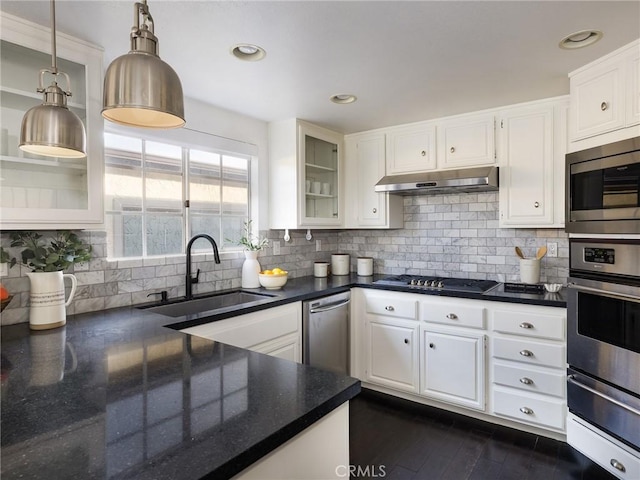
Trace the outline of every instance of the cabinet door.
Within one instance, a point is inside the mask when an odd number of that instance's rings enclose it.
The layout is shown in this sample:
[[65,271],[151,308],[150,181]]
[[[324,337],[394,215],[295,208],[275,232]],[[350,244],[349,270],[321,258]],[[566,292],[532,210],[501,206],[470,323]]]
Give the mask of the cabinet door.
[[[100,113],[100,89],[102,82],[102,52],[65,36],[57,39],[58,68],[70,77],[70,87],[63,80],[60,87],[72,90],[73,96],[68,99],[68,106],[84,123],[87,135],[87,156],[79,159],[45,157],[24,152],[18,148],[22,118],[27,110],[43,103],[43,95],[36,92],[40,69],[50,65],[50,31],[46,28],[7,16],[2,16],[1,44],[0,49],[3,68],[0,77],[0,113],[2,120],[0,147],[0,170],[2,181],[0,204],[0,225],[3,229],[44,228],[83,228],[103,222],[103,178],[102,119]],[[44,78],[45,87],[52,83],[53,77],[47,73]]]
[[299,198],[301,203],[299,211],[302,217],[298,220],[301,226],[329,225],[340,225],[342,221],[340,196],[341,192],[340,183],[340,162],[342,146],[342,136],[302,122],[299,125],[299,158],[301,175],[300,192]]
[[297,333],[293,333],[281,338],[256,345],[248,348],[250,350],[287,360],[299,363],[302,363],[300,337]]
[[484,354],[485,336],[476,334],[436,332],[425,329],[422,331],[421,346],[422,356],[421,360],[422,368],[421,394],[441,400],[481,410],[485,409],[484,392]]
[[438,169],[445,169],[483,165],[495,163],[495,123],[494,114],[469,117],[443,122],[438,128]]
[[629,126],[640,124],[640,52],[635,51],[633,56],[631,56],[627,66],[627,93],[628,105],[626,121],[626,125]]
[[395,128],[389,131],[387,135],[387,174],[396,174],[416,172],[436,169],[435,130],[435,126],[419,124],[405,127]]
[[417,393],[419,380],[418,373],[418,322],[400,322],[374,316],[368,319],[368,343],[367,348],[368,358],[366,376],[368,381],[400,390]]
[[554,221],[554,139],[553,130],[554,110],[552,106],[531,106],[505,112],[500,123],[501,134],[500,151],[500,188],[499,193],[501,226],[550,226]]
[[374,186],[385,174],[386,163],[385,136],[382,132],[352,136],[345,139],[346,187],[345,192],[347,200],[346,208],[352,213],[347,217],[347,228],[367,228],[371,227],[388,228],[401,228],[403,224],[403,201],[401,196],[375,192]]
[[570,116],[570,139],[574,141],[618,129],[624,127],[625,117],[623,101],[624,73],[623,65],[619,62],[615,63],[610,62],[603,65],[586,70],[576,74],[570,80],[571,103]]

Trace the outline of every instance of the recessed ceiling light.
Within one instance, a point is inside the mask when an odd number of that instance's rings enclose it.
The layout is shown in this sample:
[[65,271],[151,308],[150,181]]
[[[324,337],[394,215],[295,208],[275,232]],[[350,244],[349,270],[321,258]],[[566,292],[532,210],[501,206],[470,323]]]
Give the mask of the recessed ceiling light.
[[330,97],[330,100],[335,103],[340,104],[349,104],[354,102],[358,99],[355,95],[349,94],[337,94]]
[[266,52],[263,48],[256,45],[250,44],[239,44],[232,47],[231,52],[236,58],[247,61],[257,61],[262,59],[266,56]]
[[592,30],[580,30],[582,31],[575,32],[563,38],[560,42],[558,47],[565,49],[576,49],[585,47],[595,43],[601,39],[603,35],[602,31]]

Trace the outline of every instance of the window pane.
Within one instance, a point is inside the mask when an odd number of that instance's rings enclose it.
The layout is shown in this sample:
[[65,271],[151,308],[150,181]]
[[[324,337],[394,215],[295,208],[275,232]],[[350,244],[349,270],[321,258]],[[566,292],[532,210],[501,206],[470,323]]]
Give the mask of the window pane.
[[147,255],[151,256],[156,255],[175,254],[183,252],[183,224],[181,215],[159,215],[147,214],[146,219],[146,225]]
[[[208,215],[202,212],[192,210],[190,211],[191,217],[191,236],[203,233],[207,234],[213,237],[218,247],[221,248],[223,244],[223,240],[220,236],[220,215]],[[211,245],[206,240],[198,239],[193,243],[193,251],[203,250],[206,251],[211,251]]]
[[138,214],[127,214],[123,215],[119,214],[112,214],[106,213],[105,218],[106,228],[108,233],[107,254],[109,258],[139,257],[143,255],[142,242],[142,215]]
[[249,175],[248,170],[249,164],[248,159],[229,156],[224,155],[222,160],[223,172],[222,202],[222,215],[241,215],[248,216],[249,186]]
[[230,248],[240,248],[236,242],[244,235],[244,223],[247,219],[247,215],[243,215],[238,217],[228,216],[223,216],[221,228],[222,228],[221,238],[223,239],[223,246]]
[[193,210],[205,210],[211,214],[220,214],[220,208],[221,183],[220,164],[220,155],[210,152],[206,152],[199,150],[190,150],[189,155],[189,170],[190,176],[189,195],[190,205]]

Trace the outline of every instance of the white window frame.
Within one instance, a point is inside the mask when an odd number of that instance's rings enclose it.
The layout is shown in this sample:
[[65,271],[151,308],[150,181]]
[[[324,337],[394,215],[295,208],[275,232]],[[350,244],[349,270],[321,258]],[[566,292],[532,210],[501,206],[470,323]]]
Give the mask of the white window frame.
[[[256,145],[186,128],[157,132],[109,124],[103,132],[151,141],[175,145],[182,148],[182,164],[183,172],[182,193],[183,239],[182,246],[183,250],[179,253],[174,253],[158,255],[146,255],[146,234],[142,234],[143,256],[127,257],[108,257],[107,261],[120,261],[154,259],[181,256],[185,255],[184,249],[190,237],[190,218],[184,200],[188,199],[190,182],[188,157],[185,153],[187,149],[201,149],[207,151],[213,151],[222,156],[226,155],[247,158],[248,164],[248,184],[249,194],[247,202],[247,211],[248,217],[255,226],[257,222],[252,213],[256,201],[254,197],[258,195],[258,184],[253,175],[258,159],[258,149]],[[243,250],[241,246],[227,244],[224,238],[216,239],[222,258],[234,258]],[[145,230],[145,220],[146,212],[142,209],[143,233]],[[145,192],[143,182],[143,205]],[[141,166],[144,172],[144,160]],[[201,253],[206,253],[206,247]]]

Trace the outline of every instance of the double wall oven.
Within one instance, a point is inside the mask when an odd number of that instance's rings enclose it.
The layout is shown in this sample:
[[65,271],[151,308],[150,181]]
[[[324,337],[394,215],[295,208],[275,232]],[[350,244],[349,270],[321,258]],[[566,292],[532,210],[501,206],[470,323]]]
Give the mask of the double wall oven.
[[[569,411],[578,417],[615,438],[640,453],[640,240],[608,240],[572,238],[570,242],[570,274],[567,300],[568,316],[568,361],[569,365],[567,390]],[[620,463],[616,466],[612,464],[617,469],[623,468]]]

